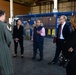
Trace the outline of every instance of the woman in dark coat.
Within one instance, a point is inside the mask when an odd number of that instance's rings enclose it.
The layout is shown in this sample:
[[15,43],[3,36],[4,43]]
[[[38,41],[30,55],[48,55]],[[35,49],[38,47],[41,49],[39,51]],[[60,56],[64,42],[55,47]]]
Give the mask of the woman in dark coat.
[[69,37],[68,38],[64,43],[63,51],[62,52],[64,56],[68,59],[69,59],[68,66],[67,64],[66,71],[67,75],[76,75],[76,14],[72,16],[70,20],[72,26],[72,30],[73,30]]
[[15,53],[13,57],[17,57],[17,52],[18,42],[20,44],[21,52],[21,58],[25,57],[23,55],[24,51],[23,44],[23,26],[21,25],[22,23],[20,19],[19,19],[17,20],[16,21],[16,27],[15,25],[13,29],[13,33],[14,45],[14,53]]

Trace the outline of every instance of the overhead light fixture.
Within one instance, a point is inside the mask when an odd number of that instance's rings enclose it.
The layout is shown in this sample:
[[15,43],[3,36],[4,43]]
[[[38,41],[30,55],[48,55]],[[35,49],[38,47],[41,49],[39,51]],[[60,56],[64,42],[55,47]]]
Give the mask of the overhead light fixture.
[[35,1],[33,5],[36,5]]
[[48,19],[51,20],[51,18]]

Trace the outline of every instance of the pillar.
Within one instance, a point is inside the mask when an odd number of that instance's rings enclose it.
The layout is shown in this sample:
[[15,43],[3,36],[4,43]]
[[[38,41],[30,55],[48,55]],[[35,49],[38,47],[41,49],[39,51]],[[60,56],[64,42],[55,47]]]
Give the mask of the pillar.
[[53,12],[58,12],[57,5],[58,7],[57,3],[58,5],[58,0],[53,0],[54,2],[54,7]]
[[10,14],[9,23],[12,23],[13,19],[13,0],[10,0]]

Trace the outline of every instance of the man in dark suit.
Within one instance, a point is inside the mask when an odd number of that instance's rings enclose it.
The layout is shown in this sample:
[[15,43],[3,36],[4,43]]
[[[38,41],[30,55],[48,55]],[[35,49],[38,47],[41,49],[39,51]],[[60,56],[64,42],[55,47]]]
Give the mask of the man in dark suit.
[[59,25],[57,31],[56,45],[56,49],[55,56],[52,62],[47,63],[50,64],[56,64],[58,61],[59,56],[61,51],[62,51],[62,47],[64,42],[68,37],[70,33],[70,25],[66,23],[67,17],[64,15],[62,15],[59,20]]
[[72,15],[70,20],[72,28],[72,31],[70,35],[66,41],[63,46],[64,48],[62,51],[63,55],[68,59],[69,59],[68,63],[66,67],[66,75],[76,75],[76,14]]
[[14,43],[14,47],[15,53],[13,57],[17,57],[17,52],[18,42],[20,44],[21,52],[21,56],[23,59],[23,54],[24,50],[23,45],[23,26],[21,26],[21,20],[19,18],[16,22],[16,26],[14,26],[13,31],[13,35]]

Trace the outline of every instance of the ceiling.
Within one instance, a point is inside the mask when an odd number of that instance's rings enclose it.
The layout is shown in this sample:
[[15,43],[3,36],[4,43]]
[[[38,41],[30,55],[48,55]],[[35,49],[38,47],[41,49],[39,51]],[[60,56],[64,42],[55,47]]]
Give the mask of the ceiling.
[[[53,0],[13,0],[14,3],[16,3],[28,6],[33,6],[43,4],[51,2],[53,2]],[[11,1],[9,0],[4,0],[7,1]]]
[[[51,3],[53,3],[53,0],[13,0],[14,3],[23,4],[21,5],[29,6],[33,6],[46,4]],[[62,2],[69,1],[76,1],[74,0],[58,0],[58,2]],[[9,0],[4,0],[7,1],[11,1]]]

